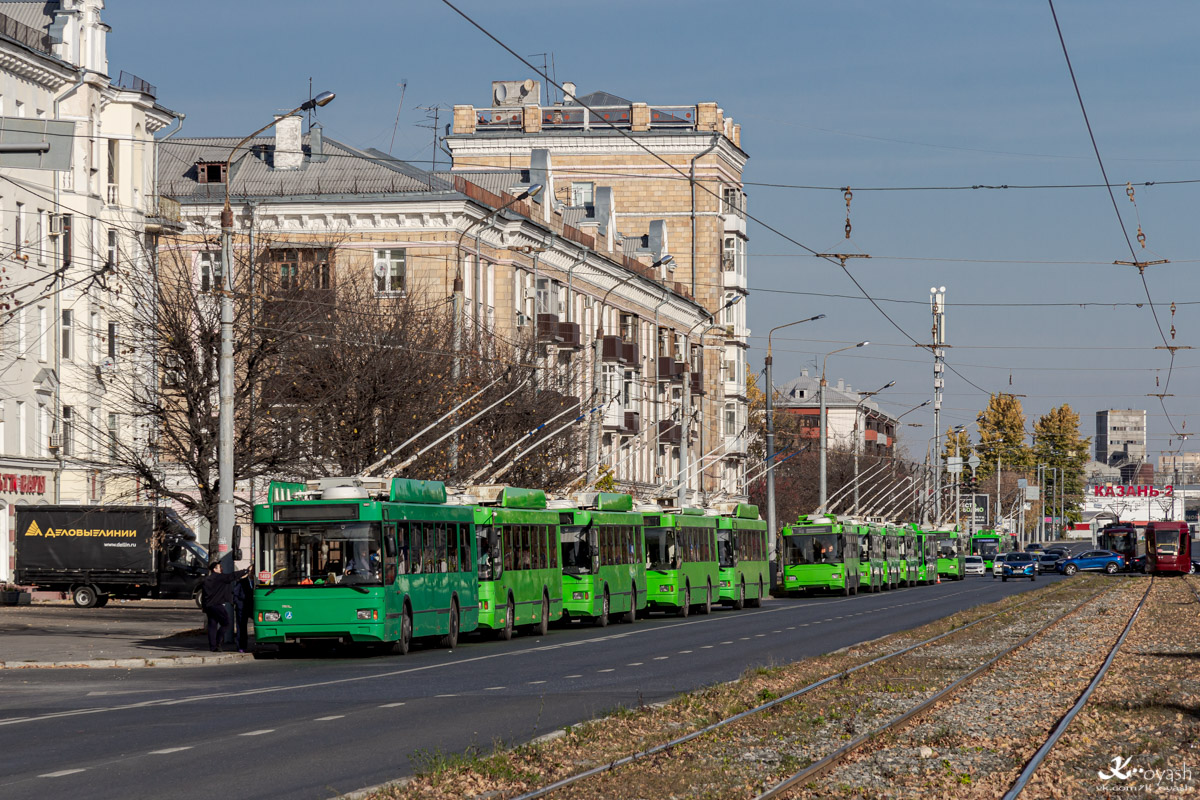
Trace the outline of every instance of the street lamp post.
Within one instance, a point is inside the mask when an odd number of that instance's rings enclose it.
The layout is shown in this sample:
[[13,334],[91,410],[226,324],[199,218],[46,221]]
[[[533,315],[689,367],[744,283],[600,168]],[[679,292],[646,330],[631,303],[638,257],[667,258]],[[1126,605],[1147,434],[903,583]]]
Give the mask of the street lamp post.
[[855,408],[855,420],[853,432],[853,498],[854,496],[852,514],[857,514],[859,507],[859,426],[859,413],[866,400],[895,385],[894,379],[876,391],[861,393],[861,398]]
[[775,331],[798,324],[823,319],[826,315],[821,314],[775,327],[768,332],[768,346],[765,359],[766,399],[766,425],[767,503],[767,515],[769,539],[769,551],[774,553],[777,530],[775,491],[775,473],[772,462],[775,456],[775,433],[773,415],[772,336]]
[[835,350],[825,355],[822,364],[822,371],[819,386],[819,447],[820,451],[819,470],[819,503],[818,512],[823,514],[827,499],[827,425],[826,402],[826,371],[827,361],[830,356],[843,351],[869,345],[868,340],[856,344]]
[[[230,201],[230,166],[235,153],[248,141],[278,122],[274,120],[240,141],[232,148],[225,164],[225,195],[221,216],[222,248],[221,337],[219,365],[218,476],[218,551],[215,557],[219,559],[231,548],[235,518],[234,497],[234,380],[233,331],[234,316],[233,295],[233,214]],[[323,92],[277,118],[282,119],[296,113],[327,105],[336,96],[330,92]]]

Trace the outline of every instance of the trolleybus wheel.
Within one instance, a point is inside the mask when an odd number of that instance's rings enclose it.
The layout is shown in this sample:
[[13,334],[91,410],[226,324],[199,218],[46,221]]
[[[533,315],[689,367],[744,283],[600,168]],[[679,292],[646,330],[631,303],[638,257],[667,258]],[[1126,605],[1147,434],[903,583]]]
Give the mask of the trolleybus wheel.
[[733,602],[731,607],[735,610],[741,610],[745,607],[746,591],[745,583],[743,578],[740,583],[738,591],[737,597]]
[[712,603],[712,586],[710,581],[707,584],[705,599],[699,608],[699,613],[706,615],[711,613]]
[[514,624],[515,606],[511,593],[507,600],[505,610],[504,627],[498,631],[498,638],[505,641],[511,640],[514,632]]
[[411,612],[406,604],[401,615],[401,628],[399,640],[395,643],[394,650],[401,655],[407,655],[411,648],[413,627]]
[[761,607],[763,598],[765,597],[764,586],[761,575],[758,582],[758,596],[750,601],[749,602],[750,607],[756,608]]
[[534,628],[535,635],[540,636],[547,636],[549,629],[549,622],[550,606],[548,597],[544,591],[542,600],[541,615],[540,622]]
[[1115,573],[1117,570],[1117,565],[1113,562],[1109,562],[1105,567],[1105,572],[1110,575]]
[[605,587],[602,602],[601,613],[595,620],[595,624],[600,627],[606,627],[609,623],[610,599],[607,587]]
[[623,616],[622,621],[626,623],[632,623],[636,621],[637,599],[637,588],[636,583],[632,585],[631,592],[631,607]]
[[682,605],[677,611],[677,616],[686,617],[690,615],[690,584],[685,584],[684,596]]
[[1064,575],[1070,576],[1074,574],[1077,570],[1076,565],[1072,564],[1067,564],[1064,568]]
[[449,633],[441,638],[441,646],[447,648],[452,649],[456,648],[458,643],[460,623],[459,618],[459,609],[457,599],[453,599],[450,611],[449,624]]
[[75,606],[80,607],[90,608],[97,605],[99,595],[95,587],[88,585],[78,585],[72,589],[72,599]]

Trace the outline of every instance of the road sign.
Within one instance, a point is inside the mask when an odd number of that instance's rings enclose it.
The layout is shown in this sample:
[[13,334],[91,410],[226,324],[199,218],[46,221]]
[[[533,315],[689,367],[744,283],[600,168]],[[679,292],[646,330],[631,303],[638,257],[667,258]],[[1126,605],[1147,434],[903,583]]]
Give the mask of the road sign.
[[963,470],[963,458],[956,456],[947,457],[947,472],[950,474],[960,474]]
[[972,455],[967,459],[967,463],[973,471],[979,468],[981,462],[977,454],[972,453]]
[[1025,499],[1029,501],[1037,501],[1040,497],[1040,487],[1036,486],[1025,486]]

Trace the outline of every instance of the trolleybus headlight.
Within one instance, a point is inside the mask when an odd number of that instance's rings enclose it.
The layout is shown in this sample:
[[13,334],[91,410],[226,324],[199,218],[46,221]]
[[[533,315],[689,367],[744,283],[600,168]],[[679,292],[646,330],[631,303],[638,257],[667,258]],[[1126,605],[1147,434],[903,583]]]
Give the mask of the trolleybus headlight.
[[836,580],[841,578],[842,577],[840,573],[832,573],[831,575],[831,579]]
[[672,593],[675,591],[675,587],[672,585],[660,585],[660,592],[665,593]]
[[378,609],[357,609],[357,620],[378,620]]
[[588,592],[584,591],[572,592],[572,600],[588,600]]
[[259,621],[270,622],[277,622],[281,620],[281,615],[279,611],[262,611],[259,616]]
[[723,588],[727,588],[731,587],[731,581],[725,580],[721,581],[720,582],[720,587]]

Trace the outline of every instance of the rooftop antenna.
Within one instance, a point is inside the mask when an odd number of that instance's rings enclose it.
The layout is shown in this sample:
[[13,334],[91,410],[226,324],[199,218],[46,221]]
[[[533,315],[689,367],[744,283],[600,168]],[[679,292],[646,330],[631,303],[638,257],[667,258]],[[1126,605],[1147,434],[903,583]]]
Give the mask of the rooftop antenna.
[[407,78],[402,78],[400,85],[401,89],[401,97],[398,106],[398,108],[388,152],[390,156],[393,150],[394,144],[404,98],[406,92],[407,82]]
[[441,105],[433,105],[431,106],[418,106],[417,109],[426,111],[426,120],[432,120],[432,124],[418,124],[418,127],[428,128],[432,130],[433,140],[433,145],[432,164],[430,172],[436,172],[438,149],[439,116],[441,110],[446,108]]
[[[541,76],[546,77],[549,75],[548,70],[548,53],[527,54],[527,58],[531,59],[541,57],[542,61]],[[543,96],[539,98],[539,102],[543,105],[550,105],[551,88],[548,81],[541,81]]]

